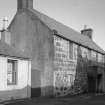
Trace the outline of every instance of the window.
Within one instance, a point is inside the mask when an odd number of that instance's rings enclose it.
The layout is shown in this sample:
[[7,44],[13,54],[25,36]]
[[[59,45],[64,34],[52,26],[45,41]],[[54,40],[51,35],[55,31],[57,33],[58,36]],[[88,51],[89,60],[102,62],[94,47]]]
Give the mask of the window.
[[81,46],[82,56],[84,58],[88,58],[88,49],[84,47]]
[[[69,59],[69,41],[67,41],[67,40],[57,36],[54,36],[54,40],[55,54],[55,58],[59,58],[57,59],[61,58],[59,59],[66,59],[64,60]],[[57,53],[57,54],[56,55],[56,53]]]
[[1,31],[0,33],[0,41],[1,39]]
[[73,43],[73,59],[76,60],[77,60],[78,55],[76,54],[78,54],[77,49],[78,49],[78,45]]
[[55,36],[54,34],[54,50],[55,48],[54,57],[54,62],[56,70],[58,70],[59,66],[62,70],[71,70],[72,67],[74,70],[74,66],[75,65],[71,65],[74,64],[74,62],[71,64],[71,62],[69,61],[75,60],[76,62],[77,58],[77,48],[78,46],[72,42],[63,38],[62,38],[58,36]]
[[93,61],[97,61],[97,53],[95,51],[91,51],[91,60]]
[[92,50],[88,49],[88,59],[91,60],[91,51]]
[[71,41],[69,44],[69,58],[72,59],[73,59],[73,43]]
[[7,64],[7,85],[16,85],[17,83],[17,60],[14,60],[8,59]]
[[99,53],[98,54],[98,62],[100,63],[104,63],[104,55],[103,55]]

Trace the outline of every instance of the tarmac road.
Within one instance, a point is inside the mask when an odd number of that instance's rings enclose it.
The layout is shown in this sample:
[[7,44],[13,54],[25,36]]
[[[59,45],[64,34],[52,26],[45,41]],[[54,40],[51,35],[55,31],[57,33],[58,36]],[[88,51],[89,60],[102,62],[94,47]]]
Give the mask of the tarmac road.
[[8,104],[8,103],[4,105],[105,105],[105,95],[99,95],[101,96],[97,95],[99,96],[91,95],[80,95],[82,96],[77,96],[62,98],[36,98],[23,100],[15,102],[15,101]]

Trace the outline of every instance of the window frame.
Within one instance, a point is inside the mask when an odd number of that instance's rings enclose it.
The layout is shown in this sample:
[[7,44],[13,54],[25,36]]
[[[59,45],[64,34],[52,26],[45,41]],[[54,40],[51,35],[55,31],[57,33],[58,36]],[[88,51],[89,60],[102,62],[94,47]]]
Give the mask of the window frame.
[[73,55],[74,57],[73,52],[74,54],[73,47],[73,42],[69,41],[69,59],[72,60],[74,59]]
[[[18,71],[18,65],[17,67],[18,63],[18,60],[11,59],[7,59],[7,85],[17,85],[17,79],[18,75],[16,74],[18,74],[17,69]],[[11,76],[12,81],[11,84],[8,80],[8,74],[11,74],[12,78]],[[11,63],[12,65],[12,70],[9,71],[8,65],[9,66],[8,64]]]

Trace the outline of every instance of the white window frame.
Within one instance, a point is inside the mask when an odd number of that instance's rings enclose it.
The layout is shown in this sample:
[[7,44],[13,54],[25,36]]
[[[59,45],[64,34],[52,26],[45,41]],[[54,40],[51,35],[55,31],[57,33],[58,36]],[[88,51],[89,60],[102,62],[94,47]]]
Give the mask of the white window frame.
[[[17,67],[18,61],[18,60],[11,59],[7,59],[7,85],[17,85],[17,73],[18,67],[17,69],[18,65]],[[8,64],[11,63],[10,65]],[[9,68],[9,66],[10,66],[10,67]],[[9,76],[10,76],[10,77],[9,78]]]

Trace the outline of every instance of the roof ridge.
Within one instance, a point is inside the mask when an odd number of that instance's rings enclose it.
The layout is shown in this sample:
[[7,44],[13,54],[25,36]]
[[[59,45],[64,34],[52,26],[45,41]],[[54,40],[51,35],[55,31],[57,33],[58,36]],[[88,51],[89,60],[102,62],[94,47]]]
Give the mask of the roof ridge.
[[[55,19],[41,12],[36,10],[37,9],[28,9],[29,11],[34,12],[35,11],[39,14],[44,15],[44,16],[49,18],[58,23],[74,31],[79,34],[82,34],[69,26],[63,23],[62,23]],[[55,30],[56,30],[56,29],[55,28]]]

